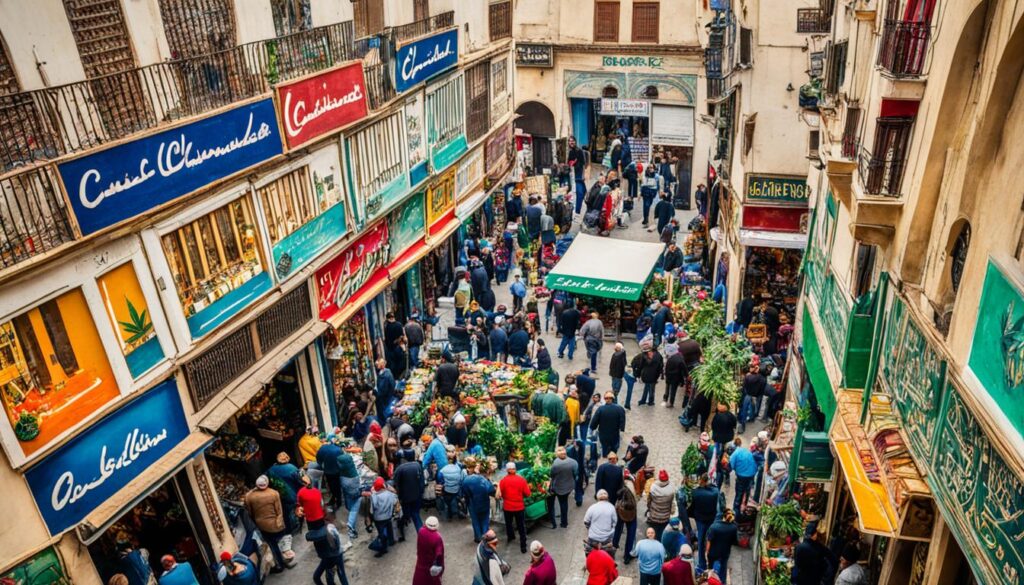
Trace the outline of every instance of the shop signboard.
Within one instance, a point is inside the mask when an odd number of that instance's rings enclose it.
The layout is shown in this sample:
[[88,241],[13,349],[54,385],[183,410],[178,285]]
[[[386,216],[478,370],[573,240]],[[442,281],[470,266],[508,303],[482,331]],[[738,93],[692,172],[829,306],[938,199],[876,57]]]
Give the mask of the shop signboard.
[[746,202],[761,202],[794,205],[809,205],[809,187],[806,182],[806,177],[795,177],[749,174],[747,175],[746,196]]
[[189,428],[175,381],[170,378],[122,407],[60,447],[43,461],[26,472],[25,477],[50,534],[59,535],[80,522],[117,492],[169,453],[189,435]]
[[968,367],[985,391],[1002,410],[1017,433],[1024,433],[1024,401],[1020,400],[1024,385],[1024,295],[1019,274],[1014,274],[1013,280],[995,260],[989,259],[983,285]]
[[602,67],[626,67],[632,69],[642,68],[663,69],[664,63],[664,57],[656,56],[628,55],[618,56],[612,56],[606,55],[602,57]]
[[286,144],[289,150],[293,150],[318,137],[357,121],[369,115],[362,61],[355,61],[324,72],[279,84],[275,89]]
[[694,108],[690,107],[661,104],[653,104],[651,126],[650,143],[656,145],[694,147]]
[[493,134],[487,141],[485,147],[485,163],[487,178],[494,182],[500,179],[508,172],[513,158],[513,126],[511,121]]
[[398,45],[396,51],[394,76],[396,92],[401,93],[458,65],[458,28],[451,28],[446,30],[426,36]]
[[806,233],[808,229],[809,213],[807,208],[742,205],[742,220],[741,227],[747,229],[794,233]]
[[315,273],[318,290],[318,315],[323,320],[327,320],[339,313],[342,307],[365,285],[373,280],[387,277],[387,268],[390,258],[390,237],[389,222],[383,219],[371,227],[340,254]]
[[455,202],[454,198],[455,184],[455,169],[451,170],[440,176],[431,186],[427,193],[426,206],[426,216],[429,235],[433,236],[444,229],[448,219],[454,216]]
[[66,573],[56,550],[52,547],[47,547],[26,560],[0,574],[0,584],[7,585],[17,585],[50,584],[59,585],[72,583],[69,577]]
[[83,236],[94,233],[151,210],[283,153],[273,99],[268,98],[244,104],[214,115],[92,153],[60,164],[58,170]]
[[553,66],[553,46],[546,44],[522,43],[516,43],[516,66],[531,67],[549,68]]
[[426,225],[425,220],[425,193],[421,192],[414,195],[403,205],[391,215],[390,222],[391,243],[390,241],[391,254],[390,261],[393,262],[407,250],[424,238]]
[[425,131],[424,96],[423,92],[417,92],[407,98],[404,107],[406,131],[406,145],[408,157],[410,184],[414,186],[419,184],[426,179],[429,173],[427,158]]
[[650,103],[648,100],[632,99],[622,99],[602,98],[600,104],[600,114],[605,115],[631,117],[645,117],[649,116],[650,110]]

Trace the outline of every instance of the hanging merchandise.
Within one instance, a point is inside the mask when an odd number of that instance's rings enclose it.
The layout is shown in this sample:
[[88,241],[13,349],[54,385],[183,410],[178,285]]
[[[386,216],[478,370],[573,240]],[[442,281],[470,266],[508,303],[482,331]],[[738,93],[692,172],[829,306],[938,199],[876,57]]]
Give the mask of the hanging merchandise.
[[329,329],[325,334],[327,346],[327,358],[329,362],[333,385],[334,401],[340,412],[343,406],[354,399],[359,389],[374,385],[373,352],[364,311],[361,310],[336,329]]
[[801,280],[799,275],[803,251],[796,249],[747,247],[743,288],[743,297],[751,296],[756,302],[767,301],[778,310],[789,315],[795,315],[797,299],[799,295]]

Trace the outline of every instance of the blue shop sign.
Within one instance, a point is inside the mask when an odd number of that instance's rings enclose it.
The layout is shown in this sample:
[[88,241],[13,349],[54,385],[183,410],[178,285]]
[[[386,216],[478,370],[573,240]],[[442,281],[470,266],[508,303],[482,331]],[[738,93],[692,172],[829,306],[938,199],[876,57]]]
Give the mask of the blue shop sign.
[[397,92],[401,93],[437,75],[458,65],[458,28],[453,28],[442,32],[418,39],[398,47],[395,62],[395,85]]
[[225,112],[59,164],[58,169],[83,236],[94,233],[169,202],[282,153],[282,146],[272,98],[243,105]]
[[24,474],[51,535],[57,535],[79,523],[104,502],[170,452],[190,434],[175,380],[169,379],[86,430]]

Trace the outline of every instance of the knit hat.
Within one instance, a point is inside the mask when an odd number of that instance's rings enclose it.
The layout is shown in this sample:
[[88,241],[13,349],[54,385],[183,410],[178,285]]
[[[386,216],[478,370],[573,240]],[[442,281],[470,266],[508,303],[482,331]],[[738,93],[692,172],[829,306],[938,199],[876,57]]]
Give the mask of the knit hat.
[[460,423],[464,424],[466,421],[465,417],[460,413],[456,413],[452,420],[453,424],[460,424]]
[[498,540],[497,534],[492,530],[488,530],[483,536],[483,540],[488,543],[494,542]]
[[429,516],[424,523],[427,528],[433,531],[437,530],[439,526],[439,520],[434,516]]
[[223,551],[220,555],[220,560],[223,561],[227,561],[232,559],[232,555],[231,553],[227,551]]
[[269,478],[265,475],[260,475],[255,482],[256,487],[260,489],[266,489],[269,485]]
[[683,558],[688,559],[692,558],[693,552],[691,546],[688,544],[684,544],[680,547],[679,556]]
[[668,481],[669,479],[669,475],[667,471],[663,469],[661,469],[658,476],[659,481]]
[[377,421],[370,422],[369,431],[370,434],[378,434],[378,435],[382,433],[382,429],[380,425]]
[[377,477],[374,481],[373,485],[373,489],[377,491],[383,490],[385,486],[385,480],[381,477]]
[[678,526],[680,523],[680,519],[677,517],[674,517],[670,518],[669,523],[672,526]]
[[781,461],[775,461],[770,467],[770,473],[772,477],[779,475],[787,471],[787,467],[785,463]]
[[757,439],[764,441],[768,441],[768,432],[766,431],[759,431],[757,434]]

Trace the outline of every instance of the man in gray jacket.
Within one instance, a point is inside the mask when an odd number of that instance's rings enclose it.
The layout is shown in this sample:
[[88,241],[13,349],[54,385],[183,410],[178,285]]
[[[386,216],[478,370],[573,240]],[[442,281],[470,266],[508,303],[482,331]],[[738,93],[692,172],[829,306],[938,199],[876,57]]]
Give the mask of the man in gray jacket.
[[591,313],[590,317],[579,330],[590,361],[590,370],[596,379],[597,364],[598,355],[602,348],[604,334],[603,325],[599,317],[599,315],[596,311]]
[[567,528],[568,502],[569,496],[574,490],[577,477],[580,471],[577,460],[568,458],[566,448],[560,445],[556,450],[556,457],[551,466],[548,502],[552,530],[556,528],[555,501],[557,497],[559,508],[562,528]]

